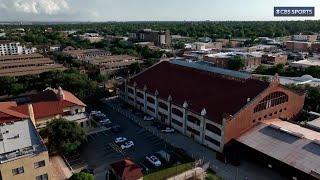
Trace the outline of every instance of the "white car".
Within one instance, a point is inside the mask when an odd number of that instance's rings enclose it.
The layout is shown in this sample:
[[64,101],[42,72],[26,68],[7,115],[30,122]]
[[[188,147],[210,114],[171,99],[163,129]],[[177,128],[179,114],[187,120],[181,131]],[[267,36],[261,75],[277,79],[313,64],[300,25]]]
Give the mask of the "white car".
[[172,128],[168,127],[167,127],[165,129],[161,130],[162,132],[167,133],[172,133],[176,131]]
[[129,141],[125,142],[125,143],[121,145],[121,149],[128,149],[134,146],[134,145],[133,141]]
[[128,139],[124,137],[119,137],[115,139],[115,143],[121,143],[126,141]]
[[157,167],[161,166],[161,161],[154,155],[150,155],[152,156],[147,156],[146,159],[152,164]]
[[144,116],[144,121],[153,121],[154,119],[154,117],[150,116]]
[[104,119],[99,122],[103,125],[110,124],[111,124],[111,123],[110,119]]
[[102,113],[100,112],[102,111],[91,111],[91,113],[90,114],[94,116]]

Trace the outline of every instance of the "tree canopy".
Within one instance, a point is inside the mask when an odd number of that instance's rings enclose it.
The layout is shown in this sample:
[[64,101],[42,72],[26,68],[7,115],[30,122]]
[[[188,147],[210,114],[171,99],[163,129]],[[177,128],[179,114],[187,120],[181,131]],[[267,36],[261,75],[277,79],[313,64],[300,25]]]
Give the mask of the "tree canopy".
[[231,58],[228,62],[228,68],[232,70],[240,70],[245,66],[244,59],[239,56],[235,56]]
[[79,172],[81,173],[75,173],[68,179],[71,180],[94,180],[94,176],[91,174],[83,172]]
[[49,122],[45,128],[40,131],[40,134],[44,137],[48,139],[48,146],[47,146],[50,152],[68,153],[72,152],[77,149],[86,138],[86,135],[84,131],[77,123],[63,119],[57,119],[50,122]]

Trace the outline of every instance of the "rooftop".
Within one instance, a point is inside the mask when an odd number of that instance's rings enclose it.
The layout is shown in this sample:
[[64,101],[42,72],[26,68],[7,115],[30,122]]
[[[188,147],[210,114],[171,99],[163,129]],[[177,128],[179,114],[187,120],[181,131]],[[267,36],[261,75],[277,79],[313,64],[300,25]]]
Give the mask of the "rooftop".
[[234,56],[250,57],[260,57],[264,54],[260,52],[253,52],[249,53],[245,52],[238,52],[232,51],[234,52],[222,52],[214,54],[209,54],[205,56],[209,57],[222,58],[230,58]]
[[316,60],[304,59],[305,60],[296,61],[291,63],[291,65],[295,65],[310,66],[320,66],[320,60]]
[[[156,65],[139,74],[130,80],[131,87],[136,82],[138,88],[143,89],[146,85],[148,93],[153,94],[158,90],[160,99],[167,100],[170,95],[171,95],[173,103],[181,106],[186,101],[188,104],[188,109],[199,114],[205,108],[209,119],[218,123],[222,123],[223,114],[228,114],[233,115],[238,112],[241,108],[247,104],[248,98],[252,99],[268,87],[268,83],[246,77],[246,75],[242,78],[236,75],[240,72],[230,71],[226,72],[219,68],[211,68],[205,65],[200,64],[195,66],[185,63],[163,61]],[[219,69],[221,71],[215,71]]]
[[261,122],[256,126],[249,130],[241,136],[236,139],[238,141],[252,148],[269,156],[287,164],[308,174],[311,174],[320,177],[320,133],[318,132],[307,129],[295,124],[277,119],[274,119]]
[[8,161],[17,159],[23,157],[32,155],[37,154],[43,151],[46,151],[46,149],[42,142],[40,137],[34,127],[34,126],[30,120],[22,120],[4,124],[0,125],[0,164]]

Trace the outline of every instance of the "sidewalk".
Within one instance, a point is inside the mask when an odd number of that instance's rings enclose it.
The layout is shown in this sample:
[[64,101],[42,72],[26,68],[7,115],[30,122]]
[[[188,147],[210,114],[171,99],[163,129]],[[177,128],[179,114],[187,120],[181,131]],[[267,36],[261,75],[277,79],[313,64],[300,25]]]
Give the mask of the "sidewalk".
[[109,107],[123,115],[160,138],[164,140],[168,143],[175,147],[184,149],[189,155],[195,158],[199,158],[204,160],[204,162],[210,162],[210,168],[217,173],[217,175],[227,180],[238,180],[247,178],[249,180],[257,180],[255,179],[263,180],[267,180],[271,179],[275,180],[279,179],[283,179],[280,175],[273,171],[269,169],[258,166],[249,162],[241,162],[240,166],[236,167],[229,164],[222,163],[222,162],[216,159],[216,152],[205,147],[199,144],[195,141],[190,138],[183,135],[179,133],[170,134],[166,134],[162,133],[156,128],[151,126],[140,118],[134,115],[127,110],[122,109],[116,101],[118,99],[112,99],[105,102]]
[[65,180],[71,177],[72,175],[72,173],[66,165],[61,156],[57,155],[50,157],[50,164],[52,169],[51,170],[52,174],[52,178],[55,180]]

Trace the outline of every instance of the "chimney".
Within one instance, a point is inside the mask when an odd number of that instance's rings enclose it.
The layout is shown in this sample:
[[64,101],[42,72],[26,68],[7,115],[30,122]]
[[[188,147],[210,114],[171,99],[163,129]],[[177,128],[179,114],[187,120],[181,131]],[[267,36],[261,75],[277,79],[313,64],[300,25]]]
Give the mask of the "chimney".
[[57,95],[59,99],[60,100],[64,100],[65,98],[65,96],[63,91],[61,87],[59,87],[58,90]]
[[27,107],[28,105],[28,110],[29,116],[31,120],[35,127],[36,125],[35,118],[32,104],[28,104]]

